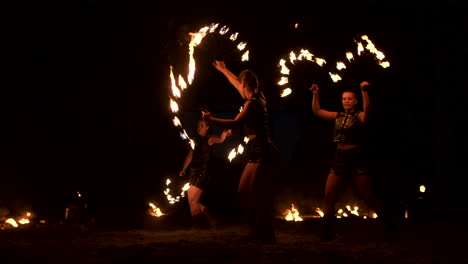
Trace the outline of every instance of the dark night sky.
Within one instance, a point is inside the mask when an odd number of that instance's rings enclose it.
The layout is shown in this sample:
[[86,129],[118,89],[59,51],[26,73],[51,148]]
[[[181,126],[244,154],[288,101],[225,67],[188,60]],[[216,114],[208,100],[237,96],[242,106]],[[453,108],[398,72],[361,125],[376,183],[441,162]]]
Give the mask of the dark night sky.
[[[264,14],[257,6],[249,13],[226,16],[224,8],[186,9],[176,12],[175,6],[163,7],[157,4],[95,1],[90,0],[64,4],[42,2],[26,6],[15,6],[9,9],[10,18],[3,37],[7,84],[2,89],[2,119],[1,200],[11,207],[30,206],[41,208],[52,204],[58,208],[70,193],[77,189],[86,191],[97,200],[140,201],[160,193],[161,179],[179,172],[188,147],[171,125],[171,116],[168,110],[169,80],[169,65],[186,65],[178,43],[184,43],[185,34],[213,22],[229,25],[250,47],[251,61],[245,64],[235,61],[229,62],[235,55],[228,45],[216,38],[207,39],[198,52],[196,80],[190,91],[190,100],[184,104],[187,121],[204,104],[216,113],[234,114],[242,103],[241,99],[218,72],[209,64],[214,52],[226,56],[227,63],[236,72],[247,66],[257,72],[269,96],[275,141],[283,151],[283,171],[293,186],[302,186],[306,196],[322,191],[324,177],[323,172],[330,150],[328,125],[312,116],[306,70],[297,69],[297,76],[307,83],[297,82],[297,91],[287,99],[280,99],[274,83],[277,77],[277,61],[291,50],[304,47],[331,62],[342,57],[347,47],[354,47],[353,38],[366,33],[392,64],[387,71],[369,77],[377,86],[373,93],[377,117],[370,131],[375,164],[379,171],[381,185],[390,194],[392,189],[399,198],[404,197],[420,184],[426,184],[436,200],[445,205],[452,203],[456,206],[466,201],[460,181],[468,174],[464,153],[468,146],[465,128],[467,88],[464,83],[467,40],[463,14],[457,11],[461,7],[454,1],[443,4],[434,1],[419,5],[397,6],[369,1],[336,9],[324,4],[309,12]],[[328,94],[332,99],[322,98],[322,106],[336,107],[337,91],[330,88]],[[200,10],[201,14],[190,14],[189,10]],[[299,29],[294,29],[295,22],[300,24]]]

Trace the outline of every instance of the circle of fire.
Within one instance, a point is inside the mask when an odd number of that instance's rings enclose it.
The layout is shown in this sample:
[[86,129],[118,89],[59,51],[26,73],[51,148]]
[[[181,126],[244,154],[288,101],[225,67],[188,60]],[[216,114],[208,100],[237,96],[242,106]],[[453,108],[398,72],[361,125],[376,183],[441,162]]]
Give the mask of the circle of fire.
[[[174,114],[173,123],[175,127],[179,127],[182,131],[180,135],[182,139],[187,140],[192,148],[192,150],[195,146],[194,141],[188,135],[177,115],[179,111],[179,104],[178,99],[180,99],[184,90],[188,88],[192,83],[194,79],[196,67],[195,66],[194,52],[196,47],[200,45],[205,36],[209,34],[216,33],[223,36],[229,32],[229,27],[225,26],[219,27],[219,23],[213,23],[208,26],[204,26],[195,33],[189,33],[191,40],[188,49],[189,55],[188,74],[185,78],[179,74],[177,81],[173,73],[173,67],[170,65],[170,75],[172,95],[170,95],[170,108]],[[238,50],[242,52],[241,61],[249,61],[249,50],[246,49],[246,42],[241,41],[236,45]],[[237,40],[239,33],[236,32],[229,35],[229,39],[233,42]]]
[[280,72],[282,75],[279,82],[277,84],[283,87],[281,93],[281,97],[285,97],[291,94],[292,92],[291,88],[286,85],[289,83],[289,77],[290,70],[287,66],[287,64],[294,65],[296,61],[301,60],[305,60],[310,61],[318,65],[323,67],[326,62],[325,60],[316,56],[306,49],[301,49],[297,56],[294,51],[290,51],[289,56],[289,64],[286,59],[282,58],[280,60],[278,66],[281,69]]
[[[237,41],[239,33],[235,32],[231,34],[227,34],[230,29],[226,26],[220,26],[219,23],[213,23],[208,26],[204,26],[194,33],[190,32],[191,40],[188,46],[189,59],[187,76],[180,75],[176,78],[173,73],[173,66],[170,64],[170,71],[171,93],[169,96],[170,108],[173,114],[173,125],[181,130],[180,134],[181,138],[188,141],[193,150],[195,146],[194,140],[190,138],[183,126],[178,116],[179,110],[179,100],[182,96],[183,92],[191,85],[194,79],[196,69],[194,56],[195,48],[202,43],[202,41],[206,35],[216,33],[222,36],[229,36],[229,39],[234,42]],[[180,201],[180,198],[184,196],[189,186],[188,182],[183,186],[180,195],[174,196],[171,195],[171,189],[169,186],[172,181],[168,178],[166,181],[166,186],[164,193],[169,203],[173,204]],[[249,61],[249,51],[246,47],[246,42],[239,41],[236,46],[239,51],[242,52],[241,57],[241,61]],[[242,142],[238,148],[231,150],[228,155],[228,159],[231,161],[236,155],[243,152]],[[150,208],[155,212],[154,205]]]
[[[356,52],[357,56],[363,55],[366,51],[371,53],[375,57],[377,64],[384,68],[388,68],[391,64],[389,62],[384,60],[385,56],[382,52],[378,50],[370,39],[367,35],[362,35],[360,40],[353,40],[356,44]],[[352,51],[347,51],[346,54],[347,62],[348,64],[355,60],[356,55]],[[336,65],[336,70],[340,71],[348,68],[345,61],[338,61]],[[330,71],[330,76],[334,82],[337,82],[343,79],[341,77],[338,73],[331,73]],[[364,46],[363,41],[367,44]]]

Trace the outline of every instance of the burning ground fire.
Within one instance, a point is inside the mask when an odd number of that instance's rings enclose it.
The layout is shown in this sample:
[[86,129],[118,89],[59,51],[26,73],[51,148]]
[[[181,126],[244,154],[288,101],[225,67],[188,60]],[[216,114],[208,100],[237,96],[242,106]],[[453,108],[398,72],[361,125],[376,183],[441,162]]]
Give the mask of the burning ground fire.
[[8,218],[2,223],[4,224],[0,224],[0,230],[10,229],[13,228],[17,228],[24,225],[29,224],[32,217],[32,213],[28,212],[26,212],[24,216],[19,217],[16,219],[12,218]]
[[[372,218],[374,219],[378,217],[376,213],[372,212],[365,212],[359,213],[359,206],[354,206],[346,205],[344,209],[340,208],[335,215],[337,219],[338,218],[344,218],[353,215],[357,217],[361,217],[364,219]],[[287,221],[296,221],[294,222],[303,221],[304,217],[311,218],[320,218],[324,216],[323,212],[320,208],[316,208],[314,214],[306,216],[300,216],[299,210],[292,203],[291,209],[286,209],[283,215],[283,219]]]

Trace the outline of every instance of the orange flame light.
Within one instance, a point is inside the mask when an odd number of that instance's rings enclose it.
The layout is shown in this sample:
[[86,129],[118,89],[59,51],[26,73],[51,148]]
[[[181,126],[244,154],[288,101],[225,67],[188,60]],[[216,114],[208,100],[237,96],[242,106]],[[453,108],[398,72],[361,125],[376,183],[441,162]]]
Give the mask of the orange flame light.
[[0,229],[2,230],[10,228],[17,228],[21,226],[21,225],[25,225],[30,223],[30,218],[32,217],[32,213],[28,212],[26,212],[24,216],[18,217],[17,219],[11,218],[6,219],[4,223],[2,224],[0,224]]
[[[374,55],[374,56],[377,60],[377,64],[384,68],[388,68],[391,64],[387,61],[384,61],[385,57],[385,55],[375,47],[374,43],[371,41],[367,35],[363,35],[362,34],[361,39],[366,42],[366,46],[364,47],[363,43],[360,41],[354,40],[357,45],[357,51],[356,51],[358,56],[362,55],[365,50],[369,52]],[[330,77],[332,78],[333,82],[337,82],[341,80],[342,78],[336,73],[330,73]],[[347,68],[346,64],[343,62],[339,61],[338,63],[337,61],[337,70],[340,71]],[[352,52],[348,51],[347,50],[346,55],[347,60],[351,63],[351,62],[354,58],[354,56]]]
[[[290,51],[289,56],[289,64],[294,65],[297,60],[306,60],[315,63],[320,66],[322,66],[327,63],[324,59],[317,57],[310,52],[306,49],[301,49],[297,55],[294,51]],[[283,76],[281,76],[277,84],[280,86],[286,86],[289,82],[288,77],[290,73],[290,70],[287,65],[287,61],[285,58],[281,58],[279,62],[278,67],[281,69],[280,72]],[[283,87],[281,90],[281,97],[286,97],[292,93],[291,87]]]
[[[204,26],[196,32],[189,32],[188,34],[191,38],[188,48],[189,59],[188,66],[188,72],[185,78],[179,74],[176,83],[176,78],[173,72],[173,66],[170,64],[170,72],[169,76],[171,85],[170,108],[174,115],[177,115],[180,109],[178,100],[183,96],[183,91],[188,88],[188,86],[192,84],[195,75],[196,65],[194,55],[196,49],[195,48],[201,44],[206,35],[218,32],[222,36],[227,34],[230,30],[229,27],[225,26],[220,27],[219,23],[213,23],[208,26]],[[181,138],[189,141],[192,148],[194,148],[194,142],[187,134],[183,128],[182,124],[177,116],[174,116],[173,121],[174,126],[182,129]],[[242,52],[241,57],[242,61],[249,61],[249,50],[246,50],[247,42],[240,41],[236,46],[238,50]],[[229,37],[230,40],[234,42],[238,40],[239,33],[233,32]]]
[[299,212],[294,206],[294,204],[292,204],[292,208],[286,210],[284,219],[287,221],[303,221],[303,219],[299,216]]
[[149,214],[156,217],[160,217],[161,216],[165,214],[161,212],[161,209],[156,206],[152,203],[150,201],[149,205],[150,207],[148,211]]

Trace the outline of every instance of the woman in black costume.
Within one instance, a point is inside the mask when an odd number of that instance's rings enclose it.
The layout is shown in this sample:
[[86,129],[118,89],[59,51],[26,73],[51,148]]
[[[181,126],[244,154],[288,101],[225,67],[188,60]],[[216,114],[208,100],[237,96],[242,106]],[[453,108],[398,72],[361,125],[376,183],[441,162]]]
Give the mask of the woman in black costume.
[[245,101],[244,105],[240,113],[233,119],[223,119],[214,117],[207,111],[202,112],[204,119],[209,121],[218,126],[225,128],[235,128],[243,126],[245,132],[248,138],[247,149],[246,148],[247,161],[240,179],[238,190],[241,206],[249,221],[250,231],[248,235],[241,240],[246,241],[255,241],[270,244],[276,243],[276,236],[272,225],[273,215],[273,199],[275,170],[279,153],[276,147],[271,140],[269,126],[269,118],[266,105],[266,100],[263,94],[259,89],[257,76],[251,70],[244,70],[237,76],[227,69],[223,61],[215,61],[213,64],[217,70],[224,74],[229,81],[238,91]]
[[364,200],[377,214],[379,218],[383,220],[389,230],[392,234],[396,233],[395,227],[388,214],[384,209],[383,204],[374,193],[371,178],[368,174],[366,161],[363,151],[363,129],[369,115],[370,102],[368,92],[370,86],[369,82],[365,81],[360,83],[363,103],[363,111],[355,110],[358,103],[357,96],[353,91],[347,90],[342,93],[342,104],[344,111],[335,112],[322,109],[319,102],[319,88],[317,84],[313,84],[309,89],[313,92],[312,105],[313,113],[317,116],[322,119],[331,121],[335,123],[334,134],[333,140],[336,145],[336,149],[334,161],[328,175],[325,187],[323,229],[322,240],[331,240],[333,236],[333,224],[335,217],[335,207],[340,195],[348,181],[353,181],[355,187],[358,193]]
[[194,138],[195,147],[188,152],[182,169],[179,174],[181,176],[185,176],[187,167],[190,167],[189,174],[189,182],[190,186],[188,190],[188,198],[192,219],[192,228],[200,228],[204,217],[208,220],[211,228],[216,228],[217,222],[205,206],[200,201],[203,191],[208,183],[207,170],[209,162],[212,156],[213,149],[213,145],[223,143],[227,136],[231,136],[232,130],[225,130],[219,135],[214,135],[210,132],[211,125],[205,120],[199,120],[197,123],[197,134]]

